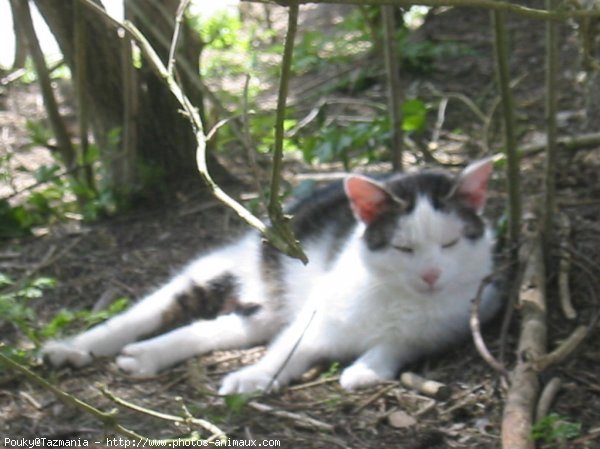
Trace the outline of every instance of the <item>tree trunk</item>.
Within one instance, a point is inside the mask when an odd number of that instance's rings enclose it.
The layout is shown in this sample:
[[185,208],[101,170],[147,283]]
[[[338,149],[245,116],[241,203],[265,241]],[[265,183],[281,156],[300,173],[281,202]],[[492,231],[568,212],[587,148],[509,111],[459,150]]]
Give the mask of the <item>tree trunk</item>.
[[15,37],[15,50],[12,68],[15,69],[26,67],[25,66],[27,55],[27,50],[25,42],[25,37],[21,27],[17,19],[16,20],[17,14],[16,9],[18,0],[10,0],[10,6],[12,14],[13,20],[13,25]]
[[[126,197],[144,185],[161,183],[166,184],[196,173],[195,158],[196,141],[190,125],[182,113],[165,84],[144,65],[133,73],[134,83],[131,78],[132,72],[126,65],[123,55],[131,54],[122,46],[130,44],[128,40],[119,38],[118,31],[111,27],[93,10],[84,6],[80,12],[88,38],[88,47],[85,52],[85,78],[81,83],[90,113],[90,122],[95,141],[100,149],[101,159],[106,172],[105,182],[112,191]],[[125,0],[126,16],[136,24],[165,59],[169,49],[160,45],[161,39],[170,43],[178,0]],[[57,40],[71,73],[76,74],[75,15],[75,0],[33,0]],[[195,58],[195,69],[197,74],[200,44],[180,41],[180,48],[185,48],[185,56],[178,53],[178,58],[188,57]],[[200,109],[203,99],[199,92],[187,91],[190,97]],[[183,23],[182,38],[192,36]],[[191,84],[181,77],[186,88]]]
[[[140,110],[145,112],[138,117],[138,135],[140,148],[145,150],[145,163],[153,167],[162,167],[169,173],[177,175],[195,173],[195,153],[196,143],[194,134],[186,117],[182,115],[177,100],[172,96],[164,82],[156,77],[153,71],[143,61],[139,74],[139,86],[145,94],[140,96]],[[166,65],[174,27],[179,0],[125,0],[125,17],[134,23],[146,37]],[[195,73],[199,75],[199,59],[201,47],[199,42],[185,42],[186,38],[191,34],[186,31],[188,27],[184,20],[179,47],[186,50],[177,52],[178,66],[186,62],[193,67]],[[191,101],[201,110],[202,96],[189,80],[184,71],[179,70],[183,87]]]

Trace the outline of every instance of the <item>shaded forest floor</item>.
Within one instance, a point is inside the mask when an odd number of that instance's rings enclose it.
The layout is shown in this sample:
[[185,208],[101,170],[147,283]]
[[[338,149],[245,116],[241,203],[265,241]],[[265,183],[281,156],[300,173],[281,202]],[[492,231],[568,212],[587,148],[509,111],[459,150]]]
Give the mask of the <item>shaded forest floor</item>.
[[[99,383],[123,400],[158,411],[182,416],[185,405],[192,415],[210,421],[224,430],[231,439],[279,440],[283,448],[367,448],[396,447],[415,449],[436,448],[499,448],[500,425],[505,392],[499,378],[479,357],[470,341],[463,345],[410,366],[410,370],[448,385],[452,392],[446,400],[435,400],[395,383],[353,393],[344,392],[337,383],[336,373],[315,373],[281,393],[256,400],[267,407],[258,408],[229,405],[215,394],[223,374],[260,356],[262,349],[222,352],[192,360],[151,379],[137,380],[117,370],[112,360],[98,360],[91,366],[80,370],[64,369],[53,371],[41,365],[34,370],[69,393],[107,411],[116,406],[99,392]],[[244,228],[231,213],[193,187],[178,190],[175,201],[157,208],[134,211],[95,223],[55,227],[40,237],[3,242],[0,251],[0,270],[17,279],[34,272],[58,279],[58,286],[33,303],[39,323],[48,322],[61,308],[84,309],[122,297],[139,298],[165,280],[192,257],[231,238]],[[434,15],[414,39],[460,42],[470,47],[467,53],[437,57],[432,71],[423,75],[403,74],[403,80],[422,96],[435,95],[423,87],[427,81],[445,96],[466,95],[487,112],[495,103],[494,72],[487,12],[452,10]],[[600,259],[600,150],[589,148],[562,154],[558,181],[560,206],[571,222],[570,244],[575,254],[571,282],[573,300],[582,324],[597,312],[598,270]],[[93,417],[60,402],[51,393],[10,372],[2,371],[0,382],[0,447],[6,437],[83,438],[92,442],[115,436]],[[543,376],[542,383],[557,375],[564,381],[552,410],[566,421],[581,424],[580,434],[568,447],[594,448],[600,446],[600,336],[597,328],[575,355]],[[513,64],[521,141],[526,144],[539,141],[543,120],[543,24],[514,18],[509,25],[514,48]],[[450,100],[435,156],[442,162],[455,163],[482,155],[482,145],[464,136],[483,136],[485,127],[461,101]],[[575,135],[586,130],[582,110],[582,89],[577,80],[578,69],[576,43],[570,28],[563,27],[559,100],[561,114],[560,135]],[[119,407],[119,423],[154,439],[188,434],[186,424],[176,425]],[[543,160],[536,155],[523,158],[523,190],[531,201],[541,189]],[[552,348],[577,325],[554,311],[550,314],[549,341]],[[505,197],[502,174],[496,174],[489,211],[494,219],[499,217]],[[370,97],[385,102],[385,87],[378,81],[364,93],[328,93],[360,99]],[[10,323],[0,321],[1,340],[18,345],[25,340]],[[6,102],[1,120],[9,120],[11,104],[27,102],[26,93],[15,88],[8,94],[18,96]],[[492,350],[498,351],[499,320],[486,329],[485,336]],[[292,183],[299,171],[311,171],[294,161],[287,172]],[[498,149],[499,134],[493,125],[488,132],[490,147]],[[518,335],[518,323],[513,323],[507,344],[512,352]],[[556,300],[554,283],[550,289],[551,300]],[[331,76],[313,72],[310,77]],[[313,91],[314,98],[324,93]]]

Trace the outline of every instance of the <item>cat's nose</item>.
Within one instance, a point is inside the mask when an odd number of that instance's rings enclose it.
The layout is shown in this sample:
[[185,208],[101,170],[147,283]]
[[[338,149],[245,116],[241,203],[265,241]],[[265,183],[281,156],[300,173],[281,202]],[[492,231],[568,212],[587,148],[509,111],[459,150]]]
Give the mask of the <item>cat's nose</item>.
[[437,268],[432,268],[423,272],[420,276],[423,281],[431,287],[433,287],[439,278],[441,274],[441,270]]

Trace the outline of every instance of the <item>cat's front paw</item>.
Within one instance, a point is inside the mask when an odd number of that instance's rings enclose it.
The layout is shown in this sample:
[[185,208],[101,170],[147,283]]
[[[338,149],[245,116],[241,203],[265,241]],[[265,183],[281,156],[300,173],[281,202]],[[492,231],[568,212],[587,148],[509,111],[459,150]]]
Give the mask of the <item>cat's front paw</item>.
[[245,394],[261,392],[273,392],[279,390],[280,386],[279,382],[273,379],[274,377],[273,373],[253,365],[229,374],[223,380],[219,392],[220,395],[240,394]]
[[65,365],[70,365],[79,368],[89,364],[92,362],[93,358],[89,351],[78,347],[71,340],[54,340],[45,343],[42,347],[41,352],[44,361],[54,367],[59,367]]
[[122,350],[116,361],[117,366],[122,370],[136,377],[150,377],[156,375],[160,368],[158,361],[158,356],[155,351],[152,350],[148,343],[141,342],[127,345]]
[[381,376],[371,368],[366,365],[359,363],[350,366],[343,371],[340,379],[340,383],[343,388],[348,391],[353,391],[362,388],[368,387],[389,380]]

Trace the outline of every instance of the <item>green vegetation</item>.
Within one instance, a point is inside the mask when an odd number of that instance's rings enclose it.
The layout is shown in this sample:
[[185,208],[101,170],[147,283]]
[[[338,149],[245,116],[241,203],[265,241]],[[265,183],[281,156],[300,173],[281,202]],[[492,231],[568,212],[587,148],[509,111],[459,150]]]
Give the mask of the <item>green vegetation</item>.
[[[100,216],[115,212],[118,208],[118,194],[109,189],[104,176],[100,176],[91,184],[80,176],[75,176],[76,171],[82,172],[88,167],[99,174],[103,173],[99,147],[91,144],[79,168],[65,169],[63,163],[54,151],[49,153],[55,158],[51,163],[41,165],[31,174],[36,183],[20,192],[13,186],[14,196],[19,196],[18,201],[10,201],[11,198],[0,198],[0,239],[22,236],[28,234],[37,226],[44,226],[69,219],[95,220]],[[29,133],[30,142],[29,147],[38,146],[48,147],[52,137],[50,130],[40,123],[28,121],[26,125]],[[11,152],[6,155],[0,159],[0,179],[9,185],[14,186],[14,171],[29,171],[21,165],[11,169]],[[114,135],[110,136],[111,141],[117,141],[119,132],[115,130]]]
[[[222,13],[207,20],[197,20],[196,24],[206,45],[205,52],[209,52],[202,65],[204,79],[251,75],[251,81],[248,86],[248,133],[258,152],[268,154],[273,146],[273,112],[261,110],[261,87],[266,79],[272,81],[277,76],[283,43],[280,39],[274,43],[274,31],[243,23],[237,14]],[[290,106],[287,116],[286,127],[288,134],[284,142],[284,150],[288,152],[300,151],[305,162],[312,164],[339,162],[348,170],[360,165],[390,159],[389,151],[391,131],[386,105],[382,104],[367,116],[361,116],[349,122],[339,118],[339,111],[321,105],[315,120],[290,133],[299,123],[298,113]],[[333,27],[325,32],[303,29],[296,42],[292,69],[295,75],[318,74],[323,68],[351,64],[367,59],[381,48],[380,9],[375,7],[355,8]],[[434,61],[441,56],[457,56],[471,51],[463,45],[451,42],[411,41],[412,31],[407,24],[397,30],[398,45],[403,69],[408,72],[425,73],[434,70]],[[359,65],[352,74],[343,76],[326,86],[322,95],[332,92],[358,92],[383,81],[383,68],[373,64]],[[419,98],[408,98],[403,107],[403,130],[408,133],[420,133],[426,128],[429,105]],[[236,149],[240,145],[228,126],[219,129],[219,151],[226,151],[233,144]],[[243,92],[224,88],[217,95],[241,111]],[[425,14],[411,11],[412,15]]]
[[566,417],[561,416],[555,413],[552,413],[535,423],[532,432],[532,438],[536,441],[540,441],[547,444],[550,447],[559,449],[568,447],[567,442],[579,436],[581,432],[581,424],[568,421]]
[[28,363],[32,361],[35,349],[40,346],[41,341],[63,334],[68,327],[90,327],[124,310],[130,302],[127,298],[120,298],[113,302],[107,309],[95,312],[85,310],[74,312],[64,309],[58,312],[49,323],[41,326],[36,318],[33,301],[43,300],[44,292],[57,286],[56,279],[40,276],[17,282],[5,274],[0,272],[0,317],[16,326],[23,335],[33,344],[33,348],[25,349],[11,345],[4,345],[0,350],[5,355],[22,363]]
[[55,287],[56,283],[55,279],[44,277],[39,277],[17,284],[7,275],[0,273],[0,316],[16,325],[24,335],[25,335],[35,344],[39,344],[39,334],[35,327],[35,315],[34,311],[29,304],[32,300],[42,298],[44,290]]

